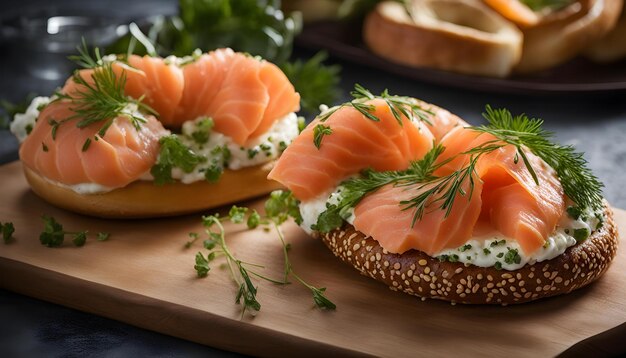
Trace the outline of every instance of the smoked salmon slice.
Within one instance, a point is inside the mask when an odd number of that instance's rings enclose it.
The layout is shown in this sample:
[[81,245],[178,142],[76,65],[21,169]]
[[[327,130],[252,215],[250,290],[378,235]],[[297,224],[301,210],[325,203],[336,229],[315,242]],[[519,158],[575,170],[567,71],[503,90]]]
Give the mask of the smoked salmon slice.
[[131,55],[128,59],[128,65],[121,62],[115,62],[112,66],[118,78],[124,73],[126,77],[125,90],[125,94],[135,99],[143,98],[142,102],[148,105],[158,113],[159,120],[167,127],[178,127],[183,124],[174,119],[181,101],[185,84],[185,80],[183,70],[174,64],[157,57]]
[[[306,127],[300,135],[287,148],[268,177],[281,183],[291,190],[296,198],[302,201],[306,201],[331,190],[348,177],[368,168],[378,171],[407,169],[411,161],[420,159],[432,148],[434,137],[422,121],[413,122],[402,115],[402,125],[399,124],[385,101],[381,99],[373,99],[364,103],[374,107],[372,114],[379,118],[379,122],[373,121],[351,106],[342,107],[329,116],[325,122],[321,122],[319,117]],[[324,136],[319,149],[314,143],[314,133],[317,125],[329,126],[332,133]]]
[[[445,248],[451,247],[455,248],[464,244],[472,235],[474,226],[480,214],[481,202],[480,194],[469,197],[457,196],[452,206],[449,216],[445,217],[446,210],[429,210],[412,226],[415,210],[404,210],[400,203],[429,189],[434,185],[413,184],[408,186],[398,186],[388,185],[365,197],[355,208],[354,227],[368,236],[372,237],[379,242],[381,246],[391,253],[402,253],[412,249],[420,250],[431,256]],[[478,180],[474,189],[480,191],[482,183]],[[464,190],[469,193],[469,182],[464,182]]]
[[[70,102],[65,100],[59,100],[49,104],[41,113],[31,133],[20,147],[20,158],[27,167],[50,180],[69,185],[93,183],[112,188],[123,187],[138,179],[154,165],[159,152],[159,138],[168,133],[154,116],[145,116],[146,121],[137,130],[126,116],[117,116],[102,138],[94,139],[103,123],[94,123],[80,129],[76,125],[80,118],[69,120],[58,126],[54,139],[52,128],[53,121],[59,122],[75,115]],[[87,150],[83,150],[87,139],[91,140]]]
[[[200,56],[192,62],[179,66],[164,59],[155,57],[131,55],[128,59],[128,64],[118,61],[112,63],[112,68],[118,78],[125,76],[125,94],[135,99],[140,99],[157,113],[158,118],[167,128],[180,128],[185,121],[192,120],[202,116],[211,117],[214,122],[214,130],[232,138],[236,143],[243,146],[250,140],[267,132],[275,122],[288,114],[300,110],[300,96],[284,73],[275,64],[228,49],[220,49]],[[61,91],[70,95],[81,88],[71,77]],[[88,83],[93,84],[93,69],[79,70],[79,75]]]
[[418,100],[416,100],[416,103],[427,112],[427,120],[426,125],[433,135],[437,144],[447,134],[454,129],[458,127],[465,127],[470,125],[459,117],[442,108],[432,104]]
[[[414,210],[405,210],[399,202],[406,201],[431,188],[433,184],[414,184],[407,186],[385,187],[365,197],[355,208],[354,228],[378,240],[391,253],[402,253],[411,249],[420,250],[432,256],[444,249],[458,248],[472,237],[474,228],[479,227],[482,232],[487,227],[517,241],[525,254],[531,254],[541,247],[549,235],[553,232],[565,209],[565,203],[563,189],[555,173],[542,159],[527,151],[526,155],[537,176],[539,184],[536,184],[530,172],[517,154],[517,149],[509,144],[479,157],[472,175],[475,187],[469,196],[469,180],[462,182],[464,195],[457,193],[449,216],[445,217],[445,210],[438,209],[437,203],[426,210],[422,218],[412,226]],[[438,162],[449,161],[435,173],[439,176],[444,176],[464,167],[469,163],[470,155],[463,153],[482,144],[503,144],[490,134],[480,133],[468,128],[458,127],[445,136],[441,143],[445,148]]]
[[184,66],[185,88],[177,117],[178,125],[187,120],[192,120],[200,116],[207,116],[213,119],[216,131],[231,137],[237,144],[245,145],[248,140],[259,136],[267,131],[279,118],[299,110],[300,97],[284,73],[275,65],[269,62],[227,49],[220,49],[201,56],[198,60]]

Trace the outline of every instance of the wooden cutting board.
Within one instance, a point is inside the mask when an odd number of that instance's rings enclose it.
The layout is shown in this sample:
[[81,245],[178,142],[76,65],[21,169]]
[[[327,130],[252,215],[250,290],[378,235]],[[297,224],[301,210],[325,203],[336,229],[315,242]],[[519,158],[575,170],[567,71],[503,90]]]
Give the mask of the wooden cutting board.
[[[584,339],[626,322],[626,249],[619,250],[617,259],[603,278],[591,286],[568,295],[518,306],[465,306],[430,300],[423,302],[411,296],[391,291],[385,286],[363,276],[334,257],[321,242],[310,238],[292,223],[283,226],[287,239],[293,245],[290,255],[295,271],[314,285],[328,287],[327,296],[337,304],[337,311],[322,311],[314,307],[309,291],[297,283],[283,287],[260,281],[257,297],[263,307],[256,317],[240,316],[240,307],[233,302],[236,290],[226,271],[215,265],[207,278],[198,279],[193,268],[195,254],[201,247],[184,248],[188,232],[201,231],[200,214],[167,219],[129,221],[103,220],[77,215],[55,208],[40,200],[29,189],[22,176],[20,164],[16,162],[0,167],[0,222],[12,221],[16,228],[16,241],[8,245],[0,244],[0,287],[31,296],[156,331],[228,350],[255,355],[298,355],[317,356],[324,354],[394,356],[553,356]],[[280,278],[283,266],[281,246],[275,234],[229,226],[228,244],[242,260],[265,265],[264,274]],[[108,241],[100,242],[90,239],[83,248],[75,248],[69,241],[64,247],[51,249],[41,245],[37,239],[44,226],[39,218],[43,214],[52,215],[69,230],[109,231],[112,235]],[[622,233],[626,228],[626,212],[616,209],[616,218]],[[249,204],[260,207],[262,201]]]

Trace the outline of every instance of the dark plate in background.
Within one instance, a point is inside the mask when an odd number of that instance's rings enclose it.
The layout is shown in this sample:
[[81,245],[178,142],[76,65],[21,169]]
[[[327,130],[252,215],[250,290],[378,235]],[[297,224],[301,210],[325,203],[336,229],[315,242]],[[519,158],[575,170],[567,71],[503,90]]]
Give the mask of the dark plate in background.
[[626,60],[621,60],[615,63],[602,65],[594,63],[584,58],[578,58],[555,68],[530,75],[516,75],[505,79],[466,75],[451,72],[422,68],[415,68],[392,63],[370,52],[361,39],[361,27],[352,23],[345,23],[334,21],[324,21],[304,25],[303,31],[295,41],[298,46],[315,50],[322,49],[339,58],[349,61],[365,65],[416,80],[453,87],[491,92],[518,94],[605,94],[609,92],[626,92]]

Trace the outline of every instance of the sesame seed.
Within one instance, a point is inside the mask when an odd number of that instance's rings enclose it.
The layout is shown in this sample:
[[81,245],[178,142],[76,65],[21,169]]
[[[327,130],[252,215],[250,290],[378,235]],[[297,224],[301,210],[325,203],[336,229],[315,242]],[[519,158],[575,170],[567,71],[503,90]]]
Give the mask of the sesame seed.
[[427,265],[427,261],[424,259],[420,259],[418,262],[419,265],[421,266],[425,266]]

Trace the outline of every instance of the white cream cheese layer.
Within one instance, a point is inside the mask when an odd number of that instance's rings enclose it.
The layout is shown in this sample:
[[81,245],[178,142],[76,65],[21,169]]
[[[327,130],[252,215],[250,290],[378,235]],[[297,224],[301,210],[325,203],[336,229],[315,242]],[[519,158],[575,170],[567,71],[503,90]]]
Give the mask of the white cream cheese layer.
[[[444,261],[458,262],[483,267],[495,267],[507,270],[517,270],[525,265],[552,259],[564,253],[566,249],[576,244],[577,230],[586,231],[586,236],[592,233],[600,226],[602,214],[594,212],[590,209],[586,209],[578,219],[571,218],[568,213],[564,212],[555,232],[549,237],[543,247],[530,255],[526,255],[516,241],[496,232],[491,235],[471,238],[466,244],[458,248],[443,250],[432,256]],[[314,231],[311,227],[316,224],[319,216],[329,206],[338,203],[341,199],[342,186],[339,186],[334,190],[307,201],[300,203],[300,212],[303,219],[301,226],[303,230],[310,234]],[[343,219],[351,225],[354,221],[354,209]]]
[[225,168],[236,170],[269,162],[279,157],[282,152],[299,134],[298,125],[298,118],[295,113],[291,113],[276,121],[272,127],[264,134],[252,140],[245,146],[238,145],[229,137],[214,131],[210,131],[207,143],[200,144],[193,139],[193,133],[197,131],[205,117],[201,117],[195,120],[184,122],[182,129],[181,141],[195,153],[206,157],[207,161],[198,165],[191,173],[186,173],[177,167],[172,170],[172,177],[184,183],[189,183],[205,179],[205,171],[213,164],[214,160],[222,160],[223,150],[214,150],[218,148],[226,148],[229,153]]
[[10,125],[10,130],[17,138],[20,143],[23,142],[34,127],[40,112],[52,99],[49,97],[35,97],[27,108],[25,113],[21,113],[15,114],[14,118]]
[[[245,146],[238,145],[229,137],[214,131],[209,131],[207,142],[202,145],[193,140],[192,133],[196,132],[201,121],[207,118],[203,117],[194,120],[185,122],[182,128],[181,141],[197,154],[207,158],[206,162],[200,164],[190,173],[186,173],[177,167],[172,170],[172,177],[184,183],[190,183],[201,180],[206,180],[204,172],[218,153],[214,152],[216,147],[227,148],[229,155],[225,168],[236,170],[269,162],[279,157],[282,152],[299,134],[298,123],[298,118],[295,113],[291,113],[276,121],[272,127],[264,134],[251,141]],[[30,104],[25,113],[16,114],[11,126],[11,132],[17,137],[19,141],[23,142],[34,126],[42,107],[46,105],[52,100],[48,97],[36,97]],[[54,184],[74,191],[80,194],[94,194],[108,192],[116,188],[107,187],[94,183],[82,183],[74,185],[68,185],[57,182],[49,181]],[[128,115],[143,116],[137,109],[136,105],[130,105],[121,112]],[[149,171],[138,180],[154,180]]]

